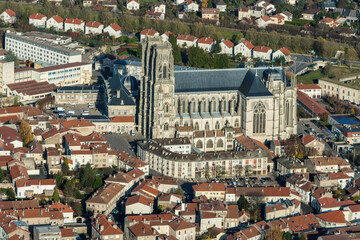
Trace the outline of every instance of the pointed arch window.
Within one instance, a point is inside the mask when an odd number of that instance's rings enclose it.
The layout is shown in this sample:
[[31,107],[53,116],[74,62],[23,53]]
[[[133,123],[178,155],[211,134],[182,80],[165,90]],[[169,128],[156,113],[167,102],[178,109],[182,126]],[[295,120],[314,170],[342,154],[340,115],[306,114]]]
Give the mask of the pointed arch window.
[[266,113],[265,105],[261,102],[260,102],[256,104],[254,108],[253,119],[253,133],[265,133]]

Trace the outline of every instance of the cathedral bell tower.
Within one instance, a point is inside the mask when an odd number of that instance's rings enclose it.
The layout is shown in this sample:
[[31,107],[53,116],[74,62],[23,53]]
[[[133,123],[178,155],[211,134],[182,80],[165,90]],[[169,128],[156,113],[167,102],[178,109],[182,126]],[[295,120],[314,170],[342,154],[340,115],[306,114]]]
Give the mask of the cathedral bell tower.
[[147,38],[143,44],[142,51],[142,76],[140,84],[139,118],[139,127],[143,136],[147,138],[169,138],[175,136],[175,119],[176,115],[175,106],[175,88],[173,60],[171,44],[168,42],[162,42],[161,39],[153,39]]

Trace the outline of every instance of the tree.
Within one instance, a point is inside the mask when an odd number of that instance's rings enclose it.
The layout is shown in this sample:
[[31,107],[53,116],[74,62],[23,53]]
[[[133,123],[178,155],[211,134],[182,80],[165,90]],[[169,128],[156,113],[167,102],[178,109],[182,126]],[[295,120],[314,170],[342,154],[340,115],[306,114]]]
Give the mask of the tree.
[[15,200],[15,196],[16,198],[14,190],[10,188],[9,187],[6,191],[6,194],[8,198],[8,200]]
[[22,137],[23,142],[26,146],[32,141],[34,137],[31,131],[31,129],[30,125],[26,121],[22,120],[19,127],[19,132],[21,139]]
[[307,240],[307,239],[302,232],[300,239],[301,240]]
[[68,175],[69,171],[69,167],[68,160],[65,156],[64,162],[61,164],[61,170],[64,175]]
[[57,189],[56,189],[53,195],[53,201],[55,202],[59,202],[60,198],[59,194]]
[[276,226],[272,227],[267,231],[265,236],[265,240],[281,240],[283,239],[283,235],[282,231],[279,226]]
[[18,62],[19,60],[17,56],[10,50],[9,50],[6,55],[4,60],[7,62],[14,62],[14,64],[15,68],[19,68],[19,62]]
[[248,211],[250,209],[250,205],[246,198],[244,196],[240,196],[239,200],[238,201],[238,207],[241,211],[242,210]]
[[0,182],[2,182],[4,180],[5,176],[5,171],[1,169],[0,170]]
[[102,186],[103,182],[101,178],[99,176],[97,177],[96,178],[96,179],[93,185],[94,190],[95,190]]
[[172,47],[173,56],[174,60],[175,63],[178,64],[182,63],[181,51],[176,42],[175,36],[172,33],[169,37],[169,42],[171,43]]
[[283,239],[286,240],[292,240],[292,236],[290,232],[283,232]]
[[73,184],[71,180],[67,180],[66,178],[65,183],[63,188],[63,192],[66,197],[70,197],[74,196],[74,188]]
[[212,52],[215,53],[220,53],[222,49],[221,50],[220,41],[216,41],[216,42],[213,48]]
[[208,6],[208,0],[203,0],[201,4],[202,8],[207,8]]
[[65,181],[65,179],[63,175],[62,174],[58,172],[58,173],[55,174],[55,177],[56,185],[58,189],[62,189],[63,184]]
[[81,186],[86,187],[92,187],[96,177],[96,170],[91,167],[90,163],[87,163],[84,168],[81,169],[80,178],[80,180]]

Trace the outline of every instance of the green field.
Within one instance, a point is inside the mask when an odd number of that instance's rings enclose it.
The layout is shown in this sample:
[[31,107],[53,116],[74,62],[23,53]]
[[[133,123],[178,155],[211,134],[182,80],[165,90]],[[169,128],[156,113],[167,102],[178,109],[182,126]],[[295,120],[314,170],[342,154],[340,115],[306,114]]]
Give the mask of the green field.
[[323,74],[320,69],[317,70],[303,75],[297,77],[297,83],[300,84],[311,84],[315,82],[313,81],[319,79],[325,76]]

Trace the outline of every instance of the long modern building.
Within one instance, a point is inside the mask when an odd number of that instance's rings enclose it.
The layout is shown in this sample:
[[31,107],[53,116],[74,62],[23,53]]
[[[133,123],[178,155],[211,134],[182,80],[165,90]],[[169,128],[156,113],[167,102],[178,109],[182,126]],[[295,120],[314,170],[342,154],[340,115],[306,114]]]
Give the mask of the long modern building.
[[14,83],[22,82],[31,80],[35,80],[38,82],[46,81],[54,84],[58,86],[67,86],[72,85],[87,84],[90,82],[92,75],[92,67],[91,63],[79,62],[75,62],[73,63],[65,64],[35,69],[36,68],[21,68],[15,70],[14,79]]
[[29,32],[25,33],[17,32],[13,32],[7,31],[5,35],[5,49],[14,52],[17,57],[23,60],[29,60],[35,62],[42,62],[55,65],[71,63],[77,62],[81,62],[81,58],[82,52],[65,46],[72,42],[72,38],[58,35],[38,32]]

